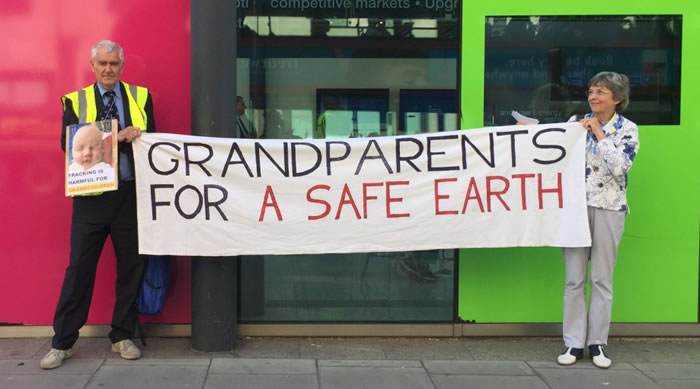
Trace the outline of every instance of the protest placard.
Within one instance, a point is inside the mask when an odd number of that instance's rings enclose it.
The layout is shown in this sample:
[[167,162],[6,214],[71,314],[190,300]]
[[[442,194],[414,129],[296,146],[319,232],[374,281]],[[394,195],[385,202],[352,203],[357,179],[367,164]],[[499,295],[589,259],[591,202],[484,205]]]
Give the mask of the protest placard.
[[117,148],[118,144],[117,133],[118,126],[116,120],[105,120],[88,123],[82,123],[68,126],[66,132],[65,187],[65,196],[71,196],[83,194],[92,194],[115,190],[118,188],[118,177]]

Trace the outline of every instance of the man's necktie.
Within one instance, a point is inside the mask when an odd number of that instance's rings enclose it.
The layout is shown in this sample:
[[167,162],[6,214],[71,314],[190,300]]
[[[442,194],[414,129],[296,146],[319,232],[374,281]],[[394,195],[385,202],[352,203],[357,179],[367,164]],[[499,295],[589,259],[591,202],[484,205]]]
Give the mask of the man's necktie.
[[103,111],[100,116],[100,120],[104,120],[115,119],[119,122],[119,116],[115,98],[117,94],[113,91],[108,91],[103,95],[109,98]]
[[[100,120],[107,120],[116,119],[118,124],[118,129],[121,130],[121,125],[119,122],[119,116],[115,96],[116,98],[116,94],[113,90],[105,92],[104,96],[108,97],[108,100],[103,111],[100,116]],[[119,171],[119,179],[128,181],[133,180],[133,175],[129,159],[124,151],[120,151],[118,155]]]
[[243,122],[243,121],[239,116],[238,121],[238,125],[240,133],[240,136],[243,138],[249,138],[250,136],[249,132],[247,128]]

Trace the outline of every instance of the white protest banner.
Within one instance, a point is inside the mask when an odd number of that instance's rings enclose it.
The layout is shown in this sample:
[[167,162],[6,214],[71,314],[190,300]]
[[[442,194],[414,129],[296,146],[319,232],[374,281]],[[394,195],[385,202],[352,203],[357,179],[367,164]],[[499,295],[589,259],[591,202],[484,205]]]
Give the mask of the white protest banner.
[[392,137],[312,140],[257,140],[201,137],[167,134],[145,134],[134,142],[137,183],[139,250],[143,254],[214,256],[370,252],[419,250],[445,248],[529,246],[585,246],[590,244],[586,210],[584,175],[585,130],[577,122],[545,125],[510,126]]

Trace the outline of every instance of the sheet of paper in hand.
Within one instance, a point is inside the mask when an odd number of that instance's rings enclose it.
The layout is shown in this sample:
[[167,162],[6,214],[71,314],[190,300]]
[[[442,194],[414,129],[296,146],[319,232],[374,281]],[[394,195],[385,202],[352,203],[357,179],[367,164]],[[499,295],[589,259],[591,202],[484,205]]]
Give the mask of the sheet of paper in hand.
[[525,116],[516,111],[511,111],[511,116],[515,119],[517,123],[522,124],[526,124],[531,125],[540,123],[538,119]]
[[118,142],[117,135],[118,127],[116,119],[85,123],[68,126],[66,130],[65,183],[65,196],[70,196],[86,194],[99,194],[106,191],[112,191],[118,189],[118,168],[117,153]]

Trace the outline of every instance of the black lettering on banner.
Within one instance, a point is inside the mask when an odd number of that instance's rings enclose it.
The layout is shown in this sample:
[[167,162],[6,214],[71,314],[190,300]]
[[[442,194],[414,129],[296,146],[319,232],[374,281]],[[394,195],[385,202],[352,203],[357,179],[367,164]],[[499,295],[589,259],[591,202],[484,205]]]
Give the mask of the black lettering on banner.
[[529,130],[518,130],[514,131],[505,131],[496,133],[497,136],[510,136],[511,148],[511,153],[512,167],[515,168],[517,164],[516,153],[515,140],[515,136],[518,135],[528,134]]
[[255,147],[256,167],[257,177],[261,177],[261,159],[260,157],[261,153],[265,154],[270,162],[281,172],[284,177],[289,177],[289,156],[288,143],[286,142],[283,143],[283,166],[277,163],[273,157],[259,142],[255,142]]
[[[322,157],[322,153],[319,147],[314,144],[306,142],[293,142],[291,145],[292,172],[292,177],[298,177],[310,174],[314,171],[320,166]],[[311,148],[315,152],[316,156],[316,160],[313,166],[303,171],[298,171],[296,154],[297,146],[306,146]]]
[[150,189],[151,197],[152,219],[153,221],[157,220],[156,213],[156,206],[167,206],[171,205],[171,201],[163,201],[159,202],[155,200],[156,196],[156,189],[165,188],[170,188],[170,189],[174,188],[174,184],[151,184]]
[[[245,159],[237,143],[235,141],[231,146],[226,162],[222,170],[222,177],[223,179],[226,175],[229,165],[234,164],[242,164],[245,168],[250,178],[253,178],[253,173]],[[238,160],[232,160],[234,152],[238,155]]]
[[[396,155],[396,169],[397,173],[401,173],[401,161],[405,162],[411,166],[416,172],[421,172],[420,168],[415,165],[411,160],[419,158],[422,154],[424,149],[424,144],[417,139],[408,137],[410,138],[397,138],[395,143],[396,149],[395,153]],[[402,148],[401,144],[405,142],[409,142],[413,143],[418,146],[418,150],[413,155],[407,156],[402,156],[401,153]]]
[[462,168],[467,170],[467,155],[466,144],[469,144],[471,147],[481,158],[489,167],[494,168],[495,166],[494,139],[494,134],[489,132],[489,146],[490,160],[484,155],[478,147],[472,143],[466,134],[462,134],[462,140],[461,144],[462,152]]
[[[184,143],[185,173],[186,176],[190,176],[190,165],[198,165],[207,176],[211,176],[211,173],[206,169],[207,168],[203,165],[213,157],[213,150],[211,146],[207,144],[201,143]],[[208,152],[207,156],[203,159],[198,161],[190,159],[190,149],[195,147],[201,147],[205,148]]]
[[533,161],[539,164],[547,165],[548,164],[553,164],[562,160],[566,155],[566,149],[562,146],[558,144],[542,144],[538,143],[538,137],[544,133],[553,132],[558,132],[565,133],[567,130],[560,128],[549,128],[538,131],[535,135],[532,140],[533,145],[538,148],[543,149],[557,149],[561,151],[560,157],[552,160],[541,160],[534,157]]
[[[372,139],[368,141],[368,142],[357,166],[356,170],[354,174],[358,175],[366,159],[381,159],[386,169],[389,174],[393,174],[393,171],[390,166],[376,140]],[[369,152],[373,146],[377,151],[377,155],[368,156]]]
[[173,166],[170,170],[165,170],[165,171],[158,169],[155,165],[153,161],[153,153],[156,147],[163,146],[168,146],[173,148],[178,151],[180,151],[180,147],[174,143],[166,142],[156,142],[149,148],[148,155],[148,161],[151,168],[154,173],[161,175],[169,175],[175,172],[178,168],[178,163],[179,165],[178,159],[172,158]]
[[[175,199],[175,206],[178,212],[183,218],[188,219],[193,219],[201,211],[203,204],[203,196],[195,186],[191,185],[185,185],[176,192]],[[198,198],[198,203],[196,209],[190,214],[186,214],[181,207],[180,198],[183,192],[188,189],[193,190],[197,194]]]
[[458,135],[446,135],[444,136],[429,136],[427,139],[427,149],[428,167],[428,171],[444,171],[459,170],[459,166],[441,166],[433,167],[433,156],[441,155],[445,155],[447,153],[444,151],[437,151],[433,152],[433,142],[436,141],[458,139]]
[[[341,161],[346,159],[349,155],[351,151],[351,147],[349,143],[344,141],[326,141],[326,165],[327,175],[330,176],[331,174],[331,166],[332,162]],[[331,145],[335,145],[333,144],[343,145],[346,151],[341,156],[335,157],[331,157]]]
[[[219,205],[226,201],[228,197],[228,191],[223,187],[219,185],[211,184],[205,184],[204,187],[205,211],[205,219],[210,221],[210,213],[209,208],[213,206],[217,210],[224,221],[228,221],[227,217],[220,208]],[[211,202],[209,194],[210,189],[216,189],[221,192],[222,195],[221,199],[215,202]]]

